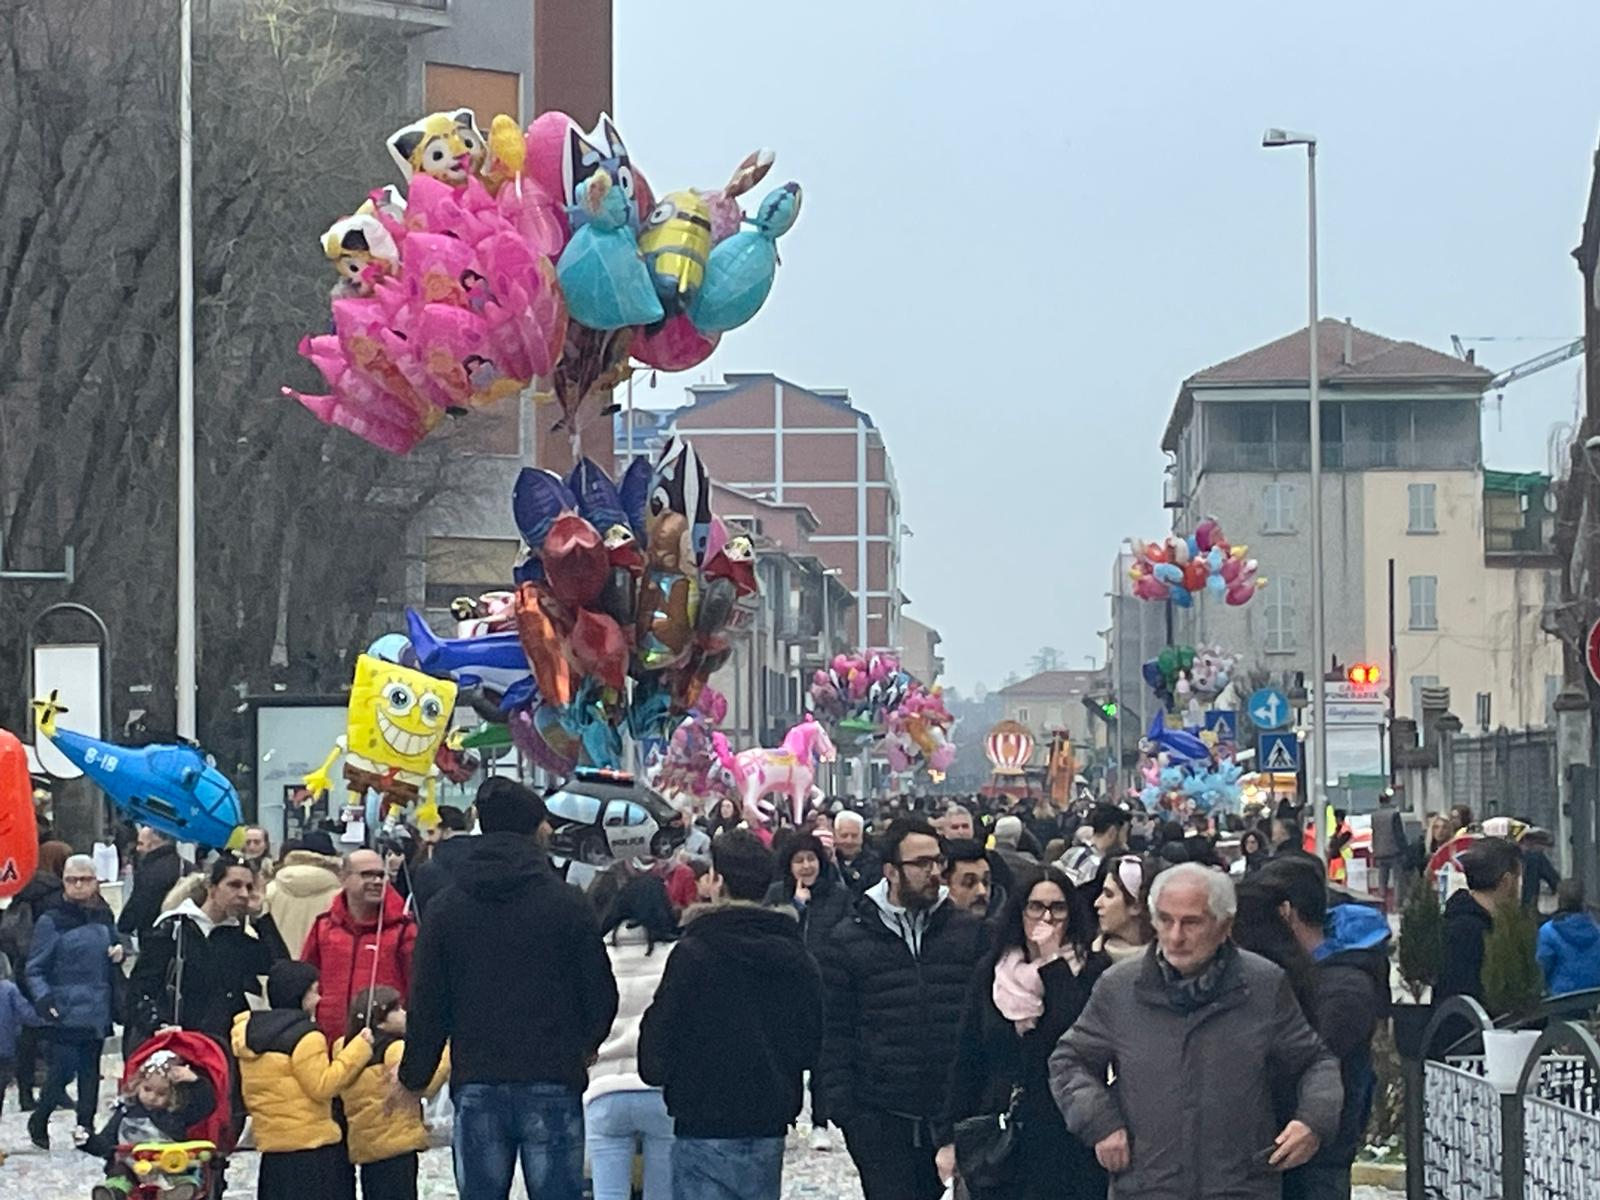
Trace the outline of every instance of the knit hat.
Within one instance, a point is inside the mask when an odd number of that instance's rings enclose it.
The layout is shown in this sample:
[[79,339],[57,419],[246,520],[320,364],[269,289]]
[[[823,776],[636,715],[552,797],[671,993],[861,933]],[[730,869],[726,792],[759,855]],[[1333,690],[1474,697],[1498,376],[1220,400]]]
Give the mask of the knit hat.
[[315,965],[293,960],[283,960],[273,965],[269,971],[267,985],[267,997],[270,1007],[277,1009],[296,1009],[300,1007],[308,990],[319,981],[319,970]]
[[995,824],[993,833],[996,845],[1014,849],[1018,847],[1023,829],[1022,822],[1017,816],[1008,814],[999,818]]
[[547,819],[546,806],[541,798],[529,788],[503,777],[493,777],[480,786],[475,802],[481,828],[484,834],[504,832],[533,836]]
[[337,853],[331,835],[325,830],[313,830],[304,834],[300,841],[300,845],[304,850],[328,856],[332,856]]

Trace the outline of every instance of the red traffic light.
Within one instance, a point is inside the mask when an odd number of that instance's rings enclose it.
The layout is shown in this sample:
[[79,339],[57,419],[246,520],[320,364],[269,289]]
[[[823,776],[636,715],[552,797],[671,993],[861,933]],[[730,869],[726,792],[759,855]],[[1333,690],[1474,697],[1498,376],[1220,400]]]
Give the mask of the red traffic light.
[[1383,677],[1381,668],[1374,664],[1356,663],[1347,670],[1347,679],[1352,684],[1369,686],[1381,683]]

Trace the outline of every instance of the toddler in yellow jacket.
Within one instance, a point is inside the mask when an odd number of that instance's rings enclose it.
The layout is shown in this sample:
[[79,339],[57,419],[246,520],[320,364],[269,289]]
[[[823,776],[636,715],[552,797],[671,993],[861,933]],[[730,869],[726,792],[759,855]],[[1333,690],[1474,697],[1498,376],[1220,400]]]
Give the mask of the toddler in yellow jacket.
[[320,996],[317,967],[290,960],[273,965],[267,981],[268,1010],[242,1013],[235,1018],[231,1041],[239,1068],[245,1107],[252,1116],[256,1143],[261,1153],[258,1200],[302,1200],[339,1194],[347,1174],[339,1127],[333,1118],[332,1101],[353,1082],[372,1058],[374,1040],[370,1030],[353,1039],[330,1061],[327,1039],[313,1021]]
[[[411,1101],[400,1111],[389,1111],[385,1103],[405,1048],[406,1014],[399,992],[389,986],[361,990],[353,999],[347,1015],[346,1037],[335,1043],[335,1052],[363,1036],[375,1039],[373,1061],[344,1092],[342,1098],[348,1129],[347,1145],[349,1161],[359,1168],[363,1200],[417,1200],[418,1154],[430,1144],[419,1104]],[[449,1070],[447,1053],[425,1092],[430,1097],[443,1086]]]

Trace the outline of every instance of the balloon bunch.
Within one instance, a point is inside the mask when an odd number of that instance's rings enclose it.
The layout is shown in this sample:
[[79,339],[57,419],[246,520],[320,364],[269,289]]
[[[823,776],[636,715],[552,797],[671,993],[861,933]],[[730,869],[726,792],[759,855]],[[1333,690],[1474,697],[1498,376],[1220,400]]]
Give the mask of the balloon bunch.
[[720,692],[708,687],[703,690],[695,708],[673,732],[651,778],[652,787],[664,794],[694,797],[698,808],[725,797],[737,801],[740,795],[720,761],[712,738],[718,726],[726,718],[727,700]]
[[517,590],[458,603],[470,629],[462,638],[439,639],[417,613],[408,612],[411,643],[420,669],[479,689],[478,711],[508,724],[512,741],[540,765],[563,774],[578,763],[614,767],[620,760],[624,725],[637,738],[666,738],[699,702],[707,680],[732,654],[726,632],[748,622],[759,599],[753,547],[748,537],[732,535],[709,511],[710,488],[706,470],[688,442],[670,438],[654,465],[639,458],[616,485],[593,461],[581,460],[566,480],[547,470],[523,469],[513,492],[513,513],[525,545],[513,572]]
[[738,199],[765,178],[774,160],[765,150],[748,156],[721,189],[673,191],[657,202],[608,116],[587,132],[562,112],[543,113],[524,132],[511,117],[496,115],[486,138],[469,108],[429,116],[391,135],[388,148],[407,181],[407,194],[378,188],[357,212],[336,222],[323,234],[322,249],[336,270],[331,332],[303,339],[299,351],[319,369],[329,391],[319,396],[283,389],[321,419],[395,454],[407,453],[448,415],[461,415],[521,393],[532,384],[562,405],[564,425],[576,436],[583,401],[628,377],[630,357],[663,370],[684,370],[706,359],[724,332],[750,321],[770,293],[778,262],[776,241],[798,218],[801,190],[792,182],[772,191],[747,219]]
[[1161,714],[1157,713],[1141,746],[1142,756],[1140,770],[1144,786],[1136,792],[1147,809],[1164,809],[1177,813],[1222,809],[1236,812],[1241,802],[1240,780],[1244,772],[1209,731],[1167,728]]
[[954,722],[938,688],[928,689],[903,669],[895,655],[876,652],[837,655],[827,669],[817,669],[807,696],[807,710],[844,733],[881,739],[893,772],[907,772],[925,764],[931,771],[944,772],[953,764],[957,750],[948,736]]
[[1188,704],[1192,700],[1213,700],[1228,687],[1236,664],[1236,657],[1225,653],[1217,646],[1197,648],[1185,645],[1164,647],[1156,658],[1146,661],[1141,668],[1142,677],[1168,710]]
[[1247,546],[1228,544],[1216,519],[1208,517],[1187,538],[1169,536],[1162,542],[1132,541],[1134,560],[1130,569],[1134,595],[1144,600],[1171,601],[1180,607],[1191,607],[1195,594],[1205,591],[1233,606],[1245,605],[1267,581],[1258,576],[1258,561],[1246,558]]

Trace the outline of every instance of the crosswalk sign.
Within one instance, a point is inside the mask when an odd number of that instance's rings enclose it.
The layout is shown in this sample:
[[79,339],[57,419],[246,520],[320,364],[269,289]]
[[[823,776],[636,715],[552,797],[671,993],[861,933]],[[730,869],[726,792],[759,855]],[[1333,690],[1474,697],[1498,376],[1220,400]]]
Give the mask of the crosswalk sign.
[[1299,746],[1296,734],[1292,732],[1262,733],[1259,738],[1257,754],[1258,768],[1263,771],[1291,773],[1297,771],[1299,758]]
[[1231,710],[1213,710],[1205,714],[1205,728],[1214,731],[1219,744],[1235,744],[1237,740],[1237,715]]

